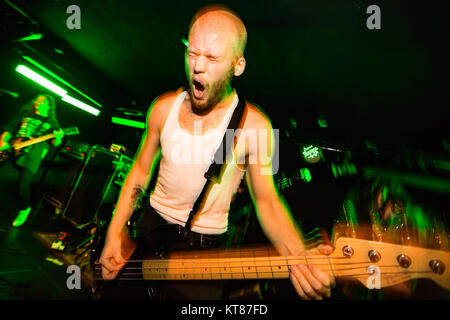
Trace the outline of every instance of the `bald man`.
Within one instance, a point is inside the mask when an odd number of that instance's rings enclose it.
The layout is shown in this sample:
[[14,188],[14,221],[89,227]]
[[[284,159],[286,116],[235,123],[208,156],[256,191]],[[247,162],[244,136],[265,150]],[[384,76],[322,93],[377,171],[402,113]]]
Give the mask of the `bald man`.
[[[114,279],[127,262],[121,254],[122,239],[120,235],[122,229],[131,216],[140,193],[147,188],[152,175],[154,165],[160,157],[160,167],[155,187],[150,196],[150,212],[144,222],[147,226],[157,222],[172,226],[179,231],[185,226],[190,212],[206,181],[204,175],[224,134],[239,99],[237,93],[231,86],[231,80],[244,72],[246,65],[244,54],[247,37],[245,26],[237,15],[225,8],[210,6],[199,11],[192,20],[189,31],[189,42],[185,58],[185,68],[189,86],[187,91],[180,90],[166,93],[155,99],[149,109],[146,129],[133,166],[122,188],[114,216],[109,227],[101,259],[103,279]],[[209,247],[221,247],[226,234],[230,201],[245,173],[261,227],[279,253],[288,256],[306,254],[301,233],[292,218],[287,207],[277,193],[271,173],[274,138],[270,121],[256,105],[246,102],[241,128],[241,132],[233,150],[233,159],[223,165],[221,181],[211,187],[192,223],[193,238],[185,239],[181,236],[172,248],[194,249],[203,248],[204,242],[197,239],[208,239]],[[334,284],[334,278],[311,265],[299,265],[291,266],[291,280],[298,294],[304,299],[320,299],[330,296],[331,288]],[[196,284],[189,280],[189,284],[162,284],[169,298],[221,299],[220,287],[208,281]],[[248,132],[266,132],[268,137],[266,143],[250,143],[244,138]],[[319,252],[327,254],[331,252],[330,247],[319,247]]]

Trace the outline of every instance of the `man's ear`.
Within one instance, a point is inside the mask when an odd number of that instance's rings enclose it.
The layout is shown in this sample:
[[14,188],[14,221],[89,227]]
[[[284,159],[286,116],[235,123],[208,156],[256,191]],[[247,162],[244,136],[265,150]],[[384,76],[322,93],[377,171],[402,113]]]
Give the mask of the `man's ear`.
[[241,56],[242,57],[239,57],[235,65],[234,74],[234,76],[240,76],[244,71],[246,66],[246,62],[245,58]]

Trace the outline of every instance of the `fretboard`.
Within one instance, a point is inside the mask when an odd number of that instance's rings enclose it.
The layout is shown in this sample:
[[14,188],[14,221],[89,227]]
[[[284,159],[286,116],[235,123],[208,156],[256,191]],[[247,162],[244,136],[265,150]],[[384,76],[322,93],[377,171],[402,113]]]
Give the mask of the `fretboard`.
[[[271,279],[288,278],[290,273],[289,269],[291,265],[302,263],[312,263],[324,271],[333,272],[328,256],[291,257],[277,256],[273,257],[253,257],[231,258],[167,259],[169,260],[144,260],[142,264],[142,270],[143,278],[149,280],[203,280],[250,279]],[[126,276],[126,269],[123,275]]]

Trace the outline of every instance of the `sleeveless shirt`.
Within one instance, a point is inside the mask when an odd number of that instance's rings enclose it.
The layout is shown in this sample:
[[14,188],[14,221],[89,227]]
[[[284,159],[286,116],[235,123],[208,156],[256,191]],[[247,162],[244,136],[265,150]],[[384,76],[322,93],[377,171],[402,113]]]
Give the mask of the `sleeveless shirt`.
[[[155,187],[150,197],[150,204],[162,217],[170,223],[185,225],[190,212],[206,181],[204,174],[212,162],[216,151],[220,145],[234,110],[238,102],[237,94],[218,127],[208,131],[202,135],[201,122],[194,122],[194,136],[181,128],[178,121],[179,111],[187,93],[185,90],[177,98],[171,109],[160,136],[161,156],[159,172]],[[244,173],[238,166],[236,156],[233,152],[233,159],[223,165],[221,183],[214,183],[210,191],[193,220],[192,231],[205,234],[220,234],[227,231],[228,214],[232,197],[237,190]]]

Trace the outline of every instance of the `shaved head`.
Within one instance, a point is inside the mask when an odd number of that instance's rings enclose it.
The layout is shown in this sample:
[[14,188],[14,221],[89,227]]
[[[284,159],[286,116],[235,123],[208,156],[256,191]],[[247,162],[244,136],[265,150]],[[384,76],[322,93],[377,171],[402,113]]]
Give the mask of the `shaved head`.
[[198,27],[205,29],[211,32],[220,32],[227,31],[231,33],[233,44],[234,54],[238,56],[243,56],[247,40],[247,31],[241,19],[230,9],[223,6],[215,5],[211,5],[201,9],[196,13],[191,21],[189,29],[189,33],[191,33],[194,27]]
[[185,60],[185,69],[190,89],[191,104],[198,110],[205,110],[215,106],[232,94],[231,82],[234,76],[239,76],[244,72],[246,63],[243,55],[247,39],[247,33],[244,25],[240,18],[230,10],[221,6],[208,6],[198,11],[192,19],[189,30],[189,43],[186,51]]

